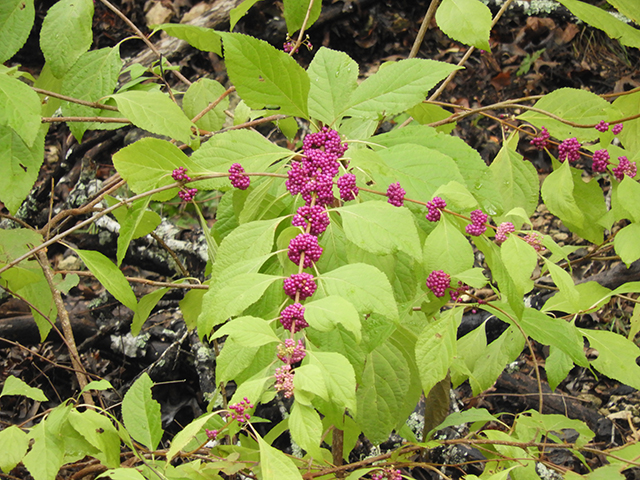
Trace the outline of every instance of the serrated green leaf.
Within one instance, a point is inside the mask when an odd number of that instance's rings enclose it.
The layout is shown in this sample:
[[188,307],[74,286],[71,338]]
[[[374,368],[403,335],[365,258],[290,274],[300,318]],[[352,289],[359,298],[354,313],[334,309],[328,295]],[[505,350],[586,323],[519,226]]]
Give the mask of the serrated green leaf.
[[546,178],[541,189],[542,198],[550,212],[557,216],[566,224],[571,227],[582,228],[585,223],[585,219],[581,209],[577,203],[573,195],[574,183],[568,162],[565,162]]
[[[617,136],[628,151],[636,151],[640,150],[640,118],[625,121],[622,132]],[[635,115],[640,109],[640,92],[635,92],[628,95],[623,95],[619,97],[613,102],[613,106],[619,110],[622,118]]]
[[471,45],[479,49],[490,51],[489,36],[492,25],[492,16],[491,12],[487,6],[477,0],[444,0],[437,9],[435,17],[439,28],[447,35],[451,38],[467,45]]
[[488,345],[483,354],[476,363],[471,376],[474,380],[471,384],[474,396],[492,386],[507,364],[515,360],[522,351],[526,340],[515,326],[511,326],[499,338]]
[[278,343],[280,340],[275,333],[269,323],[264,319],[251,316],[244,316],[232,320],[228,322],[210,336],[210,339],[219,338],[226,335],[230,336],[238,344],[245,347],[257,347],[271,343]]
[[93,410],[88,409],[83,412],[79,412],[75,410],[70,411],[69,417],[69,421],[75,430],[79,433],[93,446],[100,451],[97,457],[103,465],[109,468],[117,468],[120,464],[120,438],[117,431],[109,419]]
[[345,357],[339,353],[331,352],[307,351],[307,355],[305,358],[305,364],[317,366],[322,373],[322,377],[327,388],[328,395],[333,403],[343,408],[349,409],[353,415],[357,413],[356,392],[356,384],[355,375],[353,367]]
[[207,422],[217,414],[214,412],[202,416],[194,420],[185,427],[179,432],[175,436],[172,440],[171,444],[166,456],[167,462],[170,462],[192,439],[195,435],[199,433]]
[[444,214],[436,227],[429,235],[426,239],[423,248],[423,264],[426,272],[429,273],[435,270],[443,270],[450,275],[454,275],[469,270],[473,265],[474,260],[472,248],[467,239],[447,218]]
[[470,269],[454,275],[452,275],[452,279],[462,282],[474,288],[482,288],[487,285],[488,279],[484,274],[482,268],[473,267],[475,268]]
[[243,34],[221,32],[224,44],[225,62],[231,82],[235,85],[239,95],[252,109],[260,109],[271,105],[279,107],[277,112],[282,114],[308,118],[307,101],[309,89],[309,79],[305,71],[299,66],[295,60],[284,52],[277,50],[266,42]]
[[617,196],[621,199],[625,199],[621,203],[624,209],[629,215],[629,219],[635,222],[640,222],[640,183],[625,175],[618,187]]
[[307,30],[313,25],[318,18],[320,14],[322,6],[322,2],[314,1],[311,10],[308,15],[309,6],[311,0],[283,0],[283,10],[288,32],[290,35],[301,29],[305,19],[308,16],[305,26]]
[[[553,91],[537,101],[533,107],[553,114],[565,120],[579,124],[596,124],[601,120],[616,120],[620,118],[620,113],[605,100],[595,94],[585,90],[566,88],[562,88]],[[574,127],[553,119],[542,113],[532,111],[528,111],[516,118],[527,121],[539,128],[545,126],[552,136],[561,139],[576,137],[579,142],[594,140],[599,133],[594,129]]]
[[516,235],[509,235],[507,239],[501,246],[500,251],[502,260],[517,289],[523,294],[528,293],[534,286],[531,278],[534,269],[537,265],[538,256],[534,248]]
[[484,408],[471,408],[461,412],[454,412],[447,416],[446,420],[431,431],[427,438],[430,437],[431,433],[451,426],[455,426],[467,423],[472,423],[481,422],[481,426],[489,422],[494,422],[503,423],[496,417],[491,414]]
[[358,86],[351,96],[350,100],[340,114],[354,117],[375,118],[382,114],[389,115],[395,115],[420,103],[431,89],[454,70],[458,70],[460,67],[442,62],[413,58],[391,63],[384,64],[376,74],[368,78]]
[[142,91],[130,90],[124,92],[111,95],[117,104],[118,110],[136,126],[155,134],[169,137],[180,141],[186,144],[190,144],[194,135],[192,131],[193,124],[180,108],[165,94],[159,91]]
[[221,40],[220,36],[215,30],[208,28],[193,25],[169,23],[167,24],[155,25],[153,28],[154,32],[161,30],[165,31],[169,35],[185,41],[193,47],[206,52],[213,52],[222,56]]
[[30,148],[14,130],[8,127],[0,127],[0,162],[3,173],[0,177],[0,199],[11,214],[15,215],[30,192],[38,176],[44,157],[44,140],[47,128],[43,125]]
[[573,314],[583,311],[584,312],[602,307],[608,300],[611,291],[595,282],[591,281],[576,285],[575,287],[579,294],[578,300],[571,304],[562,292],[558,292],[547,301],[542,309],[545,312],[558,311]]
[[305,319],[312,328],[323,332],[327,332],[332,330],[340,324],[347,330],[353,333],[358,343],[361,339],[361,325],[359,316],[357,311],[353,304],[341,296],[335,295],[330,296],[305,303]]
[[260,0],[244,0],[241,4],[230,10],[230,31],[234,31],[233,30],[236,24],[248,11],[248,10]]
[[264,480],[302,480],[302,475],[292,460],[287,457],[284,453],[267,444],[259,435],[257,438],[260,451],[260,467],[261,475]]
[[613,5],[617,10],[628,18],[632,20],[637,24],[640,24],[640,5],[633,0],[607,0],[609,4]]
[[94,11],[94,5],[92,0],[61,0],[50,8],[43,22],[40,34],[40,46],[47,62],[56,77],[61,78],[84,52],[90,48],[93,39],[92,22]]
[[[421,103],[409,109],[405,112],[412,117],[417,122],[422,125],[425,125],[449,118],[452,114],[452,113],[437,105],[426,103]],[[448,134],[452,132],[456,126],[456,122],[450,122],[452,123],[442,125],[435,127],[436,131]]]
[[[215,172],[227,173],[230,166],[235,163],[241,163],[246,172],[254,172],[273,171],[268,167],[281,159],[293,155],[291,151],[278,146],[268,140],[256,131],[248,130],[233,130],[216,135],[197,150],[190,158],[194,166],[193,174],[209,174]],[[222,178],[204,180],[193,183],[195,187],[206,189],[219,189],[226,190],[232,188],[226,175]]]
[[8,0],[0,3],[0,31],[2,34],[0,37],[0,64],[4,63],[20,50],[25,43],[33,26],[35,15],[34,0]]
[[[322,452],[319,446],[322,440],[323,429],[319,414],[313,407],[302,404],[296,400],[291,410],[291,414],[289,418],[289,427],[292,439],[301,447],[309,453],[314,458],[321,460],[323,457]],[[296,369],[296,376],[298,374]]]
[[49,400],[44,393],[38,388],[32,387],[28,385],[20,379],[10,374],[5,381],[1,392],[0,393],[0,397],[8,395],[19,395],[27,397],[40,402],[45,402]]
[[315,55],[307,70],[310,81],[310,86],[308,103],[310,116],[330,125],[338,120],[346,102],[357,87],[357,81],[359,69],[357,63],[345,53],[321,47]]
[[602,9],[577,0],[557,0],[573,13],[576,17],[594,27],[603,31],[610,37],[618,40],[624,45],[637,48],[640,48],[640,32],[632,26],[625,23],[611,15],[604,14]]
[[66,417],[69,411],[68,407],[61,410],[51,412],[47,418],[30,431],[30,435],[34,442],[31,448],[22,461],[23,464],[35,480],[48,480],[55,478],[64,462],[65,446],[64,439],[60,436],[61,427],[61,423],[66,423]]
[[[122,67],[122,63],[118,46],[111,48],[106,48],[90,51],[81,55],[75,63],[64,76],[62,80],[61,93],[64,95],[86,101],[95,102],[108,95],[112,94],[117,84],[118,77]],[[85,117],[98,115],[100,111],[77,103],[65,102],[63,108],[64,116],[72,116]],[[83,134],[87,129],[92,128],[92,124],[83,122],[70,122],[69,127],[77,140],[81,141]]]
[[638,239],[640,235],[640,223],[633,223],[618,231],[614,239],[614,246],[616,252],[627,266],[628,267],[640,257],[640,243]]
[[153,309],[162,298],[169,290],[169,288],[160,288],[142,297],[135,311],[131,326],[131,334],[136,337],[140,332],[141,328]]
[[569,355],[559,348],[551,346],[549,355],[545,361],[545,371],[549,385],[552,391],[556,389],[559,384],[566,378],[571,370],[574,366],[574,362]]
[[3,453],[2,457],[0,457],[0,469],[5,472],[10,472],[22,460],[26,453],[29,445],[29,439],[28,435],[15,425],[11,425],[0,431],[0,449]]
[[132,289],[121,270],[108,258],[98,251],[80,250],[74,250],[92,273],[109,292],[121,303],[134,311],[137,309],[137,301]]
[[[199,80],[191,84],[184,96],[182,106],[186,115],[190,118],[193,118],[206,108],[209,104],[215,101],[222,96],[227,89],[217,81],[205,78],[200,78]],[[225,111],[229,106],[229,100],[227,96],[218,103],[215,108],[207,113],[195,123],[198,127],[204,130],[214,132],[221,129],[226,119]]]
[[151,388],[154,384],[147,373],[145,371],[132,385],[124,396],[122,403],[122,415],[124,424],[131,437],[144,445],[151,450],[155,450],[160,442],[163,433],[161,423],[160,405],[152,396]]
[[386,202],[378,201],[370,201],[341,207],[336,210],[341,216],[345,233],[348,239],[360,248],[378,255],[393,254],[401,251],[420,261],[422,254],[418,234],[412,214],[408,209],[395,207]]
[[549,270],[553,280],[556,285],[573,308],[576,308],[580,297],[580,295],[577,290],[574,282],[570,274],[554,263],[545,258],[545,265]]
[[381,271],[372,266],[360,263],[346,265],[321,275],[318,279],[322,284],[326,296],[333,295],[343,296],[354,305],[360,313],[369,313],[376,312],[392,320],[398,320],[398,311],[389,281]]
[[457,308],[446,311],[442,314],[441,318],[426,325],[418,337],[415,348],[416,359],[423,390],[426,394],[440,381],[445,377],[456,353],[456,333],[462,317],[463,308]]
[[6,126],[11,128],[24,142],[28,147],[32,147],[41,129],[41,104],[38,95],[24,83],[16,78],[0,73],[0,104],[2,107],[0,110],[0,126]]
[[320,369],[317,365],[307,364],[296,368],[294,378],[294,391],[296,395],[296,401],[300,401],[298,394],[299,391],[315,395],[317,395],[326,401],[329,401],[329,394]]
[[110,480],[146,480],[144,476],[137,470],[133,468],[117,468],[115,469],[111,469],[99,475],[97,478],[102,478],[106,477]]
[[280,277],[255,273],[248,273],[236,276],[226,283],[218,288],[209,290],[203,297],[202,311],[198,319],[198,329],[200,335],[208,335],[214,327],[232,316],[238,315],[255,302],[260,299],[268,287]]
[[109,381],[105,379],[95,380],[88,383],[81,391],[81,393],[92,390],[101,391],[112,389],[115,389]]
[[[136,193],[142,193],[160,187],[175,183],[171,176],[172,171],[181,166],[186,167],[190,175],[193,168],[190,159],[176,146],[165,140],[154,138],[144,138],[120,150],[113,155],[113,163],[118,173],[128,182],[130,189]],[[160,201],[168,201],[176,195],[178,189],[171,189],[154,195],[152,199]]]

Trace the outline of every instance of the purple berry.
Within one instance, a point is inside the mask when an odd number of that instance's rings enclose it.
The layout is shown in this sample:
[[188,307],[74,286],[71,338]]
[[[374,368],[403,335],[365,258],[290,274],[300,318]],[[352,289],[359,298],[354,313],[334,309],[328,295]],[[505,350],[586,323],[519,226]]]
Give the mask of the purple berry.
[[243,423],[249,420],[250,416],[246,411],[255,406],[250,403],[246,396],[243,400],[235,404],[229,405],[229,409],[232,410],[231,417],[233,420],[237,420],[239,423]]
[[609,128],[609,123],[604,121],[605,120],[601,120],[595,127],[596,130],[602,133],[607,132]]
[[533,247],[537,252],[544,251],[545,247],[542,244],[542,235],[534,231],[524,237],[524,241]]
[[485,224],[488,218],[488,216],[478,209],[471,212],[470,216],[472,223],[465,227],[465,231],[470,235],[477,236],[481,235],[485,232],[487,228]]
[[315,293],[317,286],[311,274],[303,272],[299,274],[293,274],[288,278],[284,279],[284,290],[286,294],[295,300],[296,294],[299,294],[299,299],[303,300],[311,296]]
[[186,168],[181,166],[176,169],[174,169],[172,173],[172,177],[175,181],[184,182],[190,182],[191,178],[187,175],[186,174],[187,170]]
[[280,367],[276,368],[275,373],[275,382],[274,386],[277,392],[282,392],[285,398],[289,398],[293,396],[294,386],[294,373],[292,370],[291,365],[285,364]]
[[234,163],[228,170],[229,175],[229,179],[233,187],[237,188],[241,190],[245,190],[249,187],[250,183],[250,179],[248,176],[244,175],[245,171],[243,167],[238,163]]
[[618,135],[623,129],[623,124],[621,123],[617,124],[616,124],[612,127],[612,131],[614,135]]
[[564,140],[558,147],[558,160],[563,163],[567,158],[571,163],[576,161],[581,157],[579,152],[581,145],[574,136],[572,138]]
[[294,339],[289,338],[284,341],[284,343],[277,346],[277,357],[283,362],[289,364],[294,364],[300,362],[306,355],[305,347],[302,339],[298,340],[297,346]]
[[337,183],[340,192],[340,196],[343,201],[347,201],[354,200],[357,195],[358,195],[359,191],[358,187],[356,185],[356,175],[348,173],[338,178]]
[[429,275],[426,281],[426,286],[432,291],[435,296],[440,298],[445,295],[446,289],[450,287],[450,275],[446,273],[442,270],[432,271]]
[[316,236],[304,233],[298,235],[290,241],[288,252],[288,256],[291,261],[296,264],[300,264],[302,254],[304,253],[304,257],[303,268],[308,268],[319,259],[322,253],[323,249],[318,245],[318,241]]
[[619,162],[617,167],[613,168],[613,173],[615,177],[618,181],[622,181],[625,175],[629,176],[630,178],[634,178],[637,174],[637,169],[636,162],[630,162],[626,156],[618,157]]
[[441,212],[440,210],[446,207],[446,201],[440,197],[434,197],[431,201],[427,202],[428,213],[426,215],[426,219],[432,222],[435,222],[441,219]]
[[605,172],[609,163],[609,152],[605,149],[601,149],[593,152],[592,163],[592,169],[594,173],[601,173]]
[[178,192],[179,197],[183,200],[183,201],[188,202],[192,201],[196,194],[198,190],[196,188],[186,189],[185,187],[185,189]]
[[386,195],[388,198],[388,203],[394,206],[399,207],[403,206],[404,202],[404,198],[406,191],[401,187],[399,182],[396,182],[389,185]]
[[544,150],[548,145],[548,141],[550,137],[549,133],[545,127],[543,126],[538,137],[533,138],[530,143],[534,147],[539,150]]
[[507,238],[507,234],[515,231],[514,225],[510,222],[502,222],[498,227],[496,233],[495,240],[498,245],[502,244]]
[[309,233],[313,235],[319,235],[325,231],[330,222],[328,214],[323,206],[317,205],[312,206],[306,205],[298,208],[297,212],[292,219],[292,225],[301,227],[306,229],[308,225],[310,225]]
[[305,307],[298,303],[294,303],[283,309],[280,315],[280,321],[285,329],[295,332],[299,331],[304,328],[308,327],[308,323],[305,321],[304,316]]

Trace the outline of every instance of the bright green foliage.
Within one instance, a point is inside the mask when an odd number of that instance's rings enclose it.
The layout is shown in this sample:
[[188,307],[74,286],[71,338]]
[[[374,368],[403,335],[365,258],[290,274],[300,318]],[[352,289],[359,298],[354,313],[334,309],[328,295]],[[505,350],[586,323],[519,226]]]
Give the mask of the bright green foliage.
[[230,10],[230,31],[232,31],[239,19],[243,17],[254,4],[261,0],[245,0],[237,6]]
[[436,270],[443,270],[451,275],[455,275],[468,270],[473,266],[473,251],[466,238],[454,224],[445,217],[439,221],[436,227],[429,235],[425,241],[423,249],[423,259],[425,271],[430,272]]
[[291,415],[289,419],[289,426],[292,439],[312,456],[317,459],[322,459],[323,455],[320,446],[323,431],[322,424],[320,417],[316,410],[312,407],[298,402],[295,402],[291,410]]
[[10,471],[22,460],[26,453],[29,445],[29,439],[28,435],[15,425],[12,425],[0,431],[0,449],[3,453],[2,457],[0,457],[0,469],[6,472]]
[[322,3],[317,0],[306,0],[302,1],[298,0],[284,0],[283,3],[285,21],[286,19],[288,33],[292,34],[301,28],[310,6],[310,2],[314,1],[306,24],[306,29],[309,29],[318,18],[321,11]]
[[229,335],[237,344],[247,347],[258,347],[270,343],[276,343],[280,341],[273,330],[264,319],[248,316],[243,316],[235,319],[227,323],[210,336],[211,339]]
[[214,52],[222,56],[221,41],[220,35],[212,29],[191,25],[170,23],[154,26],[154,32],[161,30],[165,31],[169,35],[178,38],[187,42],[192,46],[200,50],[208,52]]
[[13,130],[24,142],[29,147],[34,146],[34,142],[38,136],[41,124],[40,120],[41,108],[40,101],[36,93],[24,83],[17,79],[0,72],[0,103],[4,108],[0,110],[0,126],[6,126]]
[[31,387],[17,377],[10,375],[5,381],[1,392],[0,393],[0,397],[7,395],[21,395],[41,402],[45,402],[48,400],[45,394],[38,388]]
[[450,37],[455,40],[482,50],[490,51],[489,38],[492,20],[492,14],[488,7],[478,0],[444,0],[436,12],[436,21],[441,30]]
[[637,23],[640,23],[640,7],[637,3],[632,0],[607,0],[609,4],[613,5],[618,11],[630,19]]
[[328,332],[340,325],[353,334],[358,344],[361,339],[361,324],[358,312],[352,303],[341,296],[335,295],[331,295],[327,297],[305,303],[305,319],[311,327],[322,332]]
[[107,417],[92,410],[87,410],[83,412],[72,410],[69,415],[69,421],[73,428],[85,438],[99,452],[96,456],[104,466],[115,468],[120,465],[120,438],[117,431],[111,422]]
[[2,34],[0,37],[0,63],[3,63],[10,59],[25,43],[29,35],[35,16],[34,0],[8,0],[0,4],[0,30]]
[[[193,118],[203,110],[212,102],[216,100],[225,92],[225,88],[218,81],[202,78],[190,85],[184,96],[182,105],[185,113],[189,118]],[[200,128],[207,131],[216,131],[222,128],[226,117],[224,112],[228,107],[229,101],[226,96],[215,108],[203,116],[200,120],[196,121],[196,125]]]
[[[640,150],[640,118],[638,118],[624,122],[623,131],[618,135],[621,141],[628,151],[634,151],[636,152]],[[618,98],[611,104],[621,112],[621,117],[629,117],[635,115],[640,109],[640,92],[635,92]]]
[[160,441],[162,434],[160,411],[160,405],[152,396],[151,388],[153,384],[147,373],[143,373],[134,383],[125,395],[122,404],[122,415],[125,426],[133,439],[141,443],[152,450],[156,449]]
[[94,10],[93,0],[63,0],[58,2],[49,9],[43,23],[40,35],[40,46],[47,62],[50,66],[53,73],[57,78],[62,78],[84,52],[88,50],[92,43],[92,21]]
[[167,292],[169,288],[159,288],[141,298],[134,313],[131,328],[131,334],[136,337],[140,332],[142,326],[147,319],[153,309]]
[[260,468],[263,480],[294,480],[303,479],[298,469],[291,459],[286,456],[285,454],[266,443],[259,435],[257,439],[259,445],[261,462],[260,463]]

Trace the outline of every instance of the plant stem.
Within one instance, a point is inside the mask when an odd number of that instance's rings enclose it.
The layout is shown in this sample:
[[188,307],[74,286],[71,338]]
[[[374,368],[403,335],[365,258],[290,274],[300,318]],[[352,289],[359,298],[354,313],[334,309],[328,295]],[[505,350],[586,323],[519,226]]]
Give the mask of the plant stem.
[[408,58],[415,58],[424,39],[424,37],[431,21],[432,20],[439,5],[441,0],[431,0],[430,6],[429,6],[422,23],[419,31],[415,40]]

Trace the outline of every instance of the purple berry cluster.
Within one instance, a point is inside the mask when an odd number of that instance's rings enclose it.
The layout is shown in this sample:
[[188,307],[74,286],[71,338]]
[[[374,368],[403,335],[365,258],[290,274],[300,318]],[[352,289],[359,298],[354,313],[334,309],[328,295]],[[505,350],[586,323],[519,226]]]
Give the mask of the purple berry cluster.
[[322,253],[323,249],[319,246],[317,237],[308,233],[303,233],[298,235],[290,241],[288,249],[288,256],[291,261],[296,264],[300,264],[301,260],[303,263],[303,268],[308,268],[314,263],[318,261]]
[[356,175],[349,173],[347,173],[338,178],[337,183],[340,192],[340,196],[343,201],[347,201],[354,200],[357,195],[358,195],[359,191],[358,187],[356,185]]
[[371,476],[372,480],[402,480],[402,474],[401,470],[397,469],[389,468],[385,468],[380,471],[375,472]]
[[475,236],[479,236],[486,232],[487,227],[486,223],[488,216],[479,209],[471,211],[470,216],[472,223],[466,226],[465,231],[470,235]]
[[172,177],[175,181],[180,182],[190,182],[192,179],[186,174],[187,170],[185,167],[181,166],[176,169],[174,169],[172,173]]
[[445,200],[440,197],[435,197],[426,204],[429,212],[425,215],[427,220],[433,222],[439,221],[441,217],[441,209],[445,208],[447,204]]
[[605,120],[601,120],[595,127],[596,130],[602,133],[607,132],[609,129],[610,124],[609,123],[604,121]]
[[282,310],[280,314],[280,321],[284,328],[291,331],[293,333],[300,331],[304,328],[308,327],[308,323],[305,321],[304,316],[305,307],[298,303],[293,303]]
[[500,245],[507,240],[507,234],[515,232],[515,228],[512,222],[502,222],[498,227],[496,231],[495,239],[497,244]]
[[285,340],[283,344],[278,345],[277,350],[277,356],[281,361],[285,363],[292,364],[300,362],[306,355],[305,347],[303,341],[299,338],[297,345],[294,339],[289,338]]
[[317,289],[317,285],[314,280],[312,275],[304,272],[297,274],[293,274],[288,278],[284,279],[284,292],[290,297],[295,300],[297,295],[299,300],[303,300],[313,295]]
[[231,416],[232,420],[235,420],[242,424],[250,419],[250,414],[246,413],[246,411],[255,407],[245,396],[244,399],[239,402],[235,404],[229,405],[229,409],[232,411]]
[[[193,180],[186,174],[187,170],[184,166],[180,166],[172,171],[171,175],[174,180],[182,184]],[[193,200],[198,191],[196,188],[187,188],[181,185],[181,191],[178,192],[179,197],[185,202],[189,202]]]
[[457,301],[461,295],[465,293],[469,290],[469,286],[460,281],[458,281],[458,286],[454,289],[450,290],[449,295],[450,293],[450,296],[453,301]]
[[634,178],[637,174],[637,167],[636,162],[630,162],[626,156],[617,157],[619,162],[617,166],[612,170],[615,177],[618,181],[622,181],[625,175],[629,176],[630,178]]
[[330,223],[330,219],[325,207],[317,205],[305,205],[298,208],[297,212],[292,219],[292,225],[301,227],[305,229],[309,229],[309,234],[317,236],[324,232]]
[[548,145],[548,141],[550,137],[549,133],[545,127],[543,126],[538,137],[533,138],[530,143],[534,147],[538,150],[544,150]]
[[404,205],[404,199],[406,192],[401,186],[399,182],[394,183],[390,184],[387,190],[386,195],[388,198],[388,203],[394,206],[400,207]]
[[215,429],[213,430],[205,429],[205,432],[207,436],[208,440],[212,441],[216,439],[219,433],[219,431]]
[[198,191],[196,188],[190,188],[188,189],[183,187],[183,190],[179,191],[178,194],[181,199],[186,202],[189,202],[193,200]]
[[250,183],[250,178],[245,175],[245,171],[243,167],[238,163],[234,163],[228,170],[229,175],[229,179],[233,187],[237,188],[241,190],[245,190],[249,187]]
[[447,289],[450,288],[450,275],[446,273],[442,270],[437,270],[430,273],[426,281],[426,286],[432,291],[435,296],[440,298],[444,296]]
[[594,173],[602,173],[606,171],[608,166],[610,157],[608,151],[605,149],[596,150],[593,154],[592,160],[592,169]]
[[545,248],[542,244],[542,235],[534,231],[524,237],[524,241],[530,245],[534,248],[536,252],[540,252],[545,250]]
[[561,142],[558,148],[558,159],[561,163],[568,159],[570,163],[576,161],[581,157],[579,152],[581,145],[574,136]]
[[615,124],[612,128],[612,133],[615,135],[617,135],[622,132],[623,128],[623,124],[621,123],[617,124]]
[[285,398],[290,398],[293,396],[294,388],[293,379],[294,381],[294,373],[290,364],[286,364],[279,367],[275,369],[275,388],[277,392],[282,392]]

